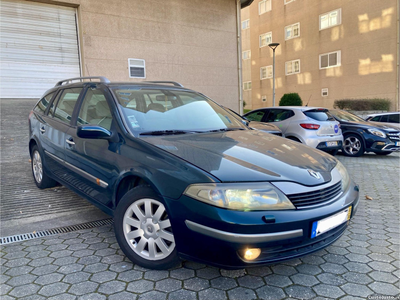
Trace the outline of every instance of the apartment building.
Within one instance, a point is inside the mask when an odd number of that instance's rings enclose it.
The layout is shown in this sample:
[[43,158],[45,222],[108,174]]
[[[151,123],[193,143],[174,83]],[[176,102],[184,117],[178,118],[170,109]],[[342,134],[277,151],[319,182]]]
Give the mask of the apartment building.
[[267,44],[280,43],[275,52],[276,65],[275,70],[276,106],[284,93],[298,92],[305,104],[332,108],[334,100],[348,98],[389,98],[392,103],[392,110],[399,110],[399,5],[397,0],[374,1],[368,0],[338,0],[334,1],[314,0],[256,0],[248,7],[241,10],[243,99],[246,103],[245,109],[254,109],[273,105],[273,52]]

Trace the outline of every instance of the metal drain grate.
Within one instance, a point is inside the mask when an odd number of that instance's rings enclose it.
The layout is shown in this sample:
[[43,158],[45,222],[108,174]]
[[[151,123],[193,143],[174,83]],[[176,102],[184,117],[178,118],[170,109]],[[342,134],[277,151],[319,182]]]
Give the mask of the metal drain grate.
[[113,218],[101,220],[80,224],[62,227],[30,233],[10,236],[6,237],[0,237],[0,245],[2,245],[14,243],[42,237],[54,235],[58,234],[71,232],[84,229],[89,229],[113,224]]

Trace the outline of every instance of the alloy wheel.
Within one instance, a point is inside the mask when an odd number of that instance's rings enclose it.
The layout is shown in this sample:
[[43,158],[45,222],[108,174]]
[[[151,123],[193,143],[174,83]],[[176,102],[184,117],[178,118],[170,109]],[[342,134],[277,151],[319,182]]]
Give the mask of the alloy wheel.
[[33,154],[32,159],[33,172],[35,179],[40,184],[43,178],[43,170],[41,157],[38,151],[36,149]]
[[343,148],[345,152],[349,155],[356,155],[360,150],[362,146],[361,142],[357,137],[353,136],[349,136],[344,140],[344,144]]
[[129,245],[136,254],[145,259],[150,260],[159,260],[164,259],[171,254],[175,247],[174,235],[173,235],[170,221],[164,205],[160,202],[153,199],[147,198],[138,200],[131,204],[125,212],[122,225],[125,238]]

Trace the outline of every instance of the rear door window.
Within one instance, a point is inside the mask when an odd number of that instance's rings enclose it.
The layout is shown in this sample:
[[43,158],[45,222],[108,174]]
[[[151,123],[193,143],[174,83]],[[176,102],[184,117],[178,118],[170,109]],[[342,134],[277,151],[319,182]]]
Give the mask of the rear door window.
[[55,93],[56,92],[52,92],[43,97],[37,104],[34,108],[34,110],[35,112],[44,113],[46,110],[51,100]]
[[54,118],[66,123],[70,123],[74,109],[76,103],[82,90],[82,88],[72,88],[70,89],[65,89],[63,90],[56,106],[55,110],[53,114]]
[[370,121],[379,122],[381,118],[381,116],[376,116],[367,120]]
[[302,112],[308,117],[314,120],[321,121],[333,121],[335,120],[333,116],[329,112],[328,110],[324,110],[317,109],[313,110],[310,110]]
[[266,121],[267,122],[278,122],[283,121],[293,116],[294,114],[292,110],[284,109],[271,109]]
[[261,122],[261,121],[266,113],[268,111],[262,110],[258,111],[257,111],[246,115],[245,117],[250,121],[256,121]]

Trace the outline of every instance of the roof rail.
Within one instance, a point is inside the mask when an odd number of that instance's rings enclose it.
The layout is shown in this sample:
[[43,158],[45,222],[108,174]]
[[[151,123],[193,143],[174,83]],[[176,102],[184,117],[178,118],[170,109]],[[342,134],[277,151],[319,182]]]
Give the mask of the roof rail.
[[171,84],[175,86],[181,87],[185,87],[183,85],[177,82],[173,81],[145,81],[143,82],[152,83],[160,83]]
[[100,81],[101,82],[106,83],[110,83],[110,80],[103,76],[91,76],[87,77],[81,77],[71,78],[63,80],[57,82],[55,86],[59,86],[63,85],[63,83],[67,84],[73,82],[71,81],[75,81],[80,80],[78,81],[82,82],[87,79],[90,80],[95,79],[99,79]]

